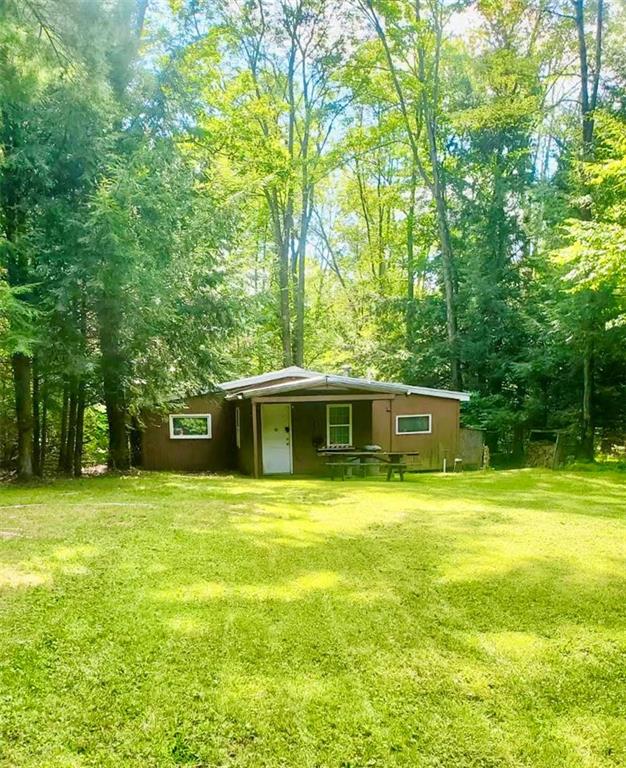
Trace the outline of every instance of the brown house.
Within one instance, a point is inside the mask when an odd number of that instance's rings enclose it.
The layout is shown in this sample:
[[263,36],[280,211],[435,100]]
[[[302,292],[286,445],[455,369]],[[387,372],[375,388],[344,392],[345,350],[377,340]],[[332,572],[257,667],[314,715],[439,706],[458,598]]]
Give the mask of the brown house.
[[467,393],[375,381],[310,371],[295,366],[260,375],[222,383],[215,391],[187,398],[184,404],[165,416],[147,415],[142,436],[142,466],[146,469],[200,471],[236,470],[255,476],[278,474],[325,474],[326,451],[355,449],[378,445],[382,451],[405,454],[415,469],[431,470],[442,468],[445,459],[451,465],[459,449],[460,425],[460,402],[470,399]]

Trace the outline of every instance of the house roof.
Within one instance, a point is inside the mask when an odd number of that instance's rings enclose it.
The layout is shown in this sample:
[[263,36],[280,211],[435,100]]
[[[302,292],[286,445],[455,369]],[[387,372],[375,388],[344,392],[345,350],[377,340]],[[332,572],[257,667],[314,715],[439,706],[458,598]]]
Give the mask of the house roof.
[[223,382],[218,385],[220,389],[228,391],[233,390],[244,389],[251,386],[257,385],[261,386],[266,383],[270,383],[277,380],[289,378],[295,379],[312,378],[324,375],[323,374],[296,366],[291,366],[259,375]]
[[227,392],[226,399],[237,399],[286,394],[303,389],[346,390],[358,390],[394,394],[412,394],[466,401],[470,399],[469,393],[415,386],[392,382],[380,382],[369,379],[327,374],[293,366],[260,375],[222,383],[218,386]]

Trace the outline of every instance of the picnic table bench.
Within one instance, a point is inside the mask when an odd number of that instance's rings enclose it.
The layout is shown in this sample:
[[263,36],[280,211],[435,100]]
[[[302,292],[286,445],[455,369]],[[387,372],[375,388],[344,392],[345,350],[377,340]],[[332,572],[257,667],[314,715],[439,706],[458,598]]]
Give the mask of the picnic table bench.
[[352,476],[353,471],[364,476],[372,466],[384,466],[386,470],[386,480],[390,481],[396,472],[402,482],[404,478],[404,474],[407,469],[407,463],[403,459],[407,455],[417,456],[419,452],[404,452],[370,451],[346,449],[326,449],[317,451],[319,455],[330,459],[324,463],[329,469],[330,478],[335,479],[338,475],[343,480],[348,476]]

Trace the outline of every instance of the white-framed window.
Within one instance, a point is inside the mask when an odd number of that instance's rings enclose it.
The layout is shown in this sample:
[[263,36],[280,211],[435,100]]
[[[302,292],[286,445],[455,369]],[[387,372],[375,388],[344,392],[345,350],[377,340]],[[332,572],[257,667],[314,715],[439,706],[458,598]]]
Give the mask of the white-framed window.
[[183,414],[169,414],[170,439],[212,439],[212,431],[211,414],[181,413]]
[[352,405],[348,403],[346,404],[327,404],[327,447],[352,447]]
[[413,434],[428,434],[432,432],[432,414],[405,414],[396,416],[396,435]]
[[236,446],[239,450],[241,447],[241,410],[238,405],[235,409],[235,420],[236,442]]

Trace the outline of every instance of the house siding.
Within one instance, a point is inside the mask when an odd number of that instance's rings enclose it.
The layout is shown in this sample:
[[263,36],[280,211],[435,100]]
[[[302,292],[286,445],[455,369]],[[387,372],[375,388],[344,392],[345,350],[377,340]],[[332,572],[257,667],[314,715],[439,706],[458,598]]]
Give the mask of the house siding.
[[[353,444],[358,448],[370,443],[379,444],[383,450],[395,452],[419,452],[418,457],[408,457],[408,462],[419,470],[440,470],[445,456],[451,468],[460,448],[460,405],[457,400],[423,395],[395,395],[383,399],[351,400],[348,395],[343,402],[352,404]],[[208,440],[172,440],[169,435],[169,423],[167,414],[143,416],[145,426],[142,437],[142,468],[154,470],[200,471],[223,471],[237,469],[247,475],[254,475],[254,457],[252,427],[252,402],[248,398],[233,402],[225,400],[222,395],[190,397],[183,407],[172,408],[172,412],[191,413],[210,413],[212,417],[212,438]],[[326,403],[322,401],[296,403],[291,404],[293,465],[293,474],[326,474],[325,459],[317,455],[316,445],[326,443]],[[432,434],[395,435],[396,416],[404,414],[432,414]],[[259,470],[263,467],[261,406],[257,404]],[[241,441],[236,447],[235,408],[240,408]]]
[[[240,429],[241,435],[240,444],[240,448],[236,450],[236,465],[241,472],[248,475],[254,475],[254,457],[253,446],[252,423],[252,401],[248,399],[235,402],[234,408],[240,408]],[[234,416],[233,418],[233,432],[235,429]]]
[[150,470],[203,471],[223,471],[237,467],[236,458],[234,413],[230,403],[226,402],[223,396],[201,396],[188,398],[183,406],[177,406],[169,412],[182,413],[211,413],[212,429],[212,438],[204,440],[170,439],[168,414],[144,414],[143,420],[145,425],[142,433],[141,464],[142,468]]
[[[373,442],[380,445],[385,450],[400,452],[419,452],[418,456],[409,459],[409,463],[419,469],[428,470],[441,469],[444,457],[448,458],[448,463],[451,467],[459,448],[460,403],[456,400],[422,395],[398,395],[390,399],[373,401]],[[432,414],[431,434],[403,435],[396,435],[396,416],[407,414]]]
[[[320,402],[307,402],[292,404],[292,422],[293,470],[295,474],[324,474],[326,470],[325,463],[328,459],[317,455],[316,444],[326,444],[326,403]],[[353,444],[360,447],[370,442],[372,430],[372,412],[371,401],[365,400],[352,401],[347,397],[342,403],[351,403],[352,409]]]

